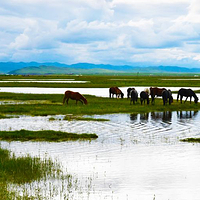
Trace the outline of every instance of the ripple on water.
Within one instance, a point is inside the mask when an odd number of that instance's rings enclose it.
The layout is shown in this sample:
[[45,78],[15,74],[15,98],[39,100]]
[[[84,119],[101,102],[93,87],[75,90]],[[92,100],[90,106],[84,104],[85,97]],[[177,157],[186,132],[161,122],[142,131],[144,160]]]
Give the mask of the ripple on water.
[[[46,130],[50,129],[70,132],[85,133],[95,133],[99,135],[98,140],[79,142],[62,142],[58,143],[38,142],[1,142],[2,147],[10,149],[18,155],[30,153],[32,155],[44,155],[47,153],[54,159],[58,159],[67,171],[78,178],[83,189],[81,199],[98,199],[113,199],[128,200],[137,199],[141,200],[146,199],[153,199],[155,194],[155,199],[179,199],[186,200],[191,199],[196,200],[200,199],[199,189],[200,187],[200,154],[199,156],[200,144],[193,145],[179,142],[179,138],[190,137],[196,137],[200,135],[200,126],[199,122],[200,118],[200,114],[195,112],[173,112],[171,113],[150,113],[146,115],[115,114],[111,115],[96,115],[95,118],[103,118],[110,119],[110,121],[101,122],[97,121],[64,121],[59,116],[58,120],[48,121],[51,116],[43,117],[31,117],[23,116],[19,118],[11,119],[0,119],[0,130],[18,130],[22,129],[37,130]],[[91,180],[92,190],[86,196],[85,192],[88,187],[85,180]]]

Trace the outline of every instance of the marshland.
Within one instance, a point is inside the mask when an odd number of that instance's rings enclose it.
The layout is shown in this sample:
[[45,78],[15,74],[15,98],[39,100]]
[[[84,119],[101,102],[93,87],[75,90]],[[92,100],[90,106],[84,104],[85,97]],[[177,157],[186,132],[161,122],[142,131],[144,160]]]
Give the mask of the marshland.
[[[200,137],[199,127],[200,113],[200,104],[186,102],[181,104],[180,101],[176,101],[177,92],[181,87],[192,88],[198,94],[200,86],[200,81],[198,77],[190,76],[140,76],[136,75],[112,76],[86,76],[0,76],[0,127],[1,149],[1,177],[0,182],[1,186],[0,196],[9,199],[17,198],[32,199],[136,199],[191,199],[195,200],[200,198],[198,190],[199,186],[200,162],[198,137]],[[138,91],[143,90],[152,86],[172,88],[174,100],[172,104],[163,106],[162,98],[156,98],[154,104],[141,105],[139,99],[133,106],[127,98],[126,91],[127,87],[135,87]],[[82,105],[79,101],[77,105],[74,100],[70,100],[68,105],[63,105],[64,91],[69,90],[80,91],[88,101],[88,105]],[[125,93],[125,98],[109,98],[109,88],[113,86],[117,86]],[[14,175],[18,172],[27,172],[28,175]],[[73,78],[73,82],[57,82]],[[88,93],[88,89],[92,91],[98,90],[98,94]],[[58,89],[58,93],[48,93],[52,90]],[[43,88],[43,93],[36,92]],[[39,173],[38,177],[31,176]],[[25,170],[32,168],[32,172]],[[73,134],[74,138],[68,136]],[[29,163],[27,167],[24,163]],[[14,173],[9,174],[10,170]],[[12,93],[8,91],[12,89]]]

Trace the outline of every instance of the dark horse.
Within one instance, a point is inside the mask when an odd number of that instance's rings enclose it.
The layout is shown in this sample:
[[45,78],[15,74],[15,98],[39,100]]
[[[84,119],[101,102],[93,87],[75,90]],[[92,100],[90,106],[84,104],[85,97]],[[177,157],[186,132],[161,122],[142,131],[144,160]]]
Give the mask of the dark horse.
[[153,87],[155,88],[151,87],[150,88],[151,102],[153,103],[155,100],[155,96],[162,96],[162,92],[167,89],[163,88]]
[[146,91],[142,91],[140,94],[140,98],[141,104],[142,105],[143,101],[145,105],[145,100],[147,100],[147,104],[149,104],[149,95]]
[[131,91],[135,89],[136,88],[128,88],[127,91],[127,98],[130,98],[131,96]]
[[111,94],[113,98],[115,93],[117,99],[118,97],[119,99],[120,94],[122,99],[124,96],[124,95],[121,90],[117,87],[112,87],[110,88],[109,89],[109,96],[111,99]]
[[87,102],[86,98],[82,96],[79,92],[75,92],[71,91],[67,90],[69,91],[66,91],[63,99],[63,104],[64,104],[66,100],[67,104],[68,104],[69,99],[76,100],[76,105],[78,100],[79,101],[83,104],[83,103],[86,104],[87,104]]
[[163,105],[165,105],[168,101],[169,103],[170,106],[173,101],[173,99],[172,95],[171,90],[163,90],[162,93]]
[[182,99],[184,95],[186,98],[184,102],[184,104],[189,96],[190,98],[190,104],[191,102],[191,98],[194,97],[194,102],[197,103],[198,102],[198,98],[194,91],[190,89],[186,89],[182,88],[178,91],[177,100],[178,101],[180,95],[180,100],[182,104]]
[[134,105],[136,101],[137,103],[138,97],[138,93],[135,89],[134,87],[131,91],[130,96],[131,96],[130,105],[132,101],[133,103]]

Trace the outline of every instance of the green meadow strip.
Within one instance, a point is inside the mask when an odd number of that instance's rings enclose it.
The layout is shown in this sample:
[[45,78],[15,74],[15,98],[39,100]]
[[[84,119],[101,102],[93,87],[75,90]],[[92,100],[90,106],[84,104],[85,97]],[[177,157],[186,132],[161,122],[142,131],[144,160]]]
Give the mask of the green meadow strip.
[[123,75],[119,74],[115,76],[111,75],[93,75],[71,76],[67,75],[49,76],[51,75],[45,76],[30,76],[25,78],[22,76],[0,76],[0,81],[5,81],[11,79],[23,80],[24,79],[35,79],[33,80],[42,79],[56,79],[54,80],[63,79],[74,79],[74,81],[89,81],[85,83],[62,83],[54,82],[56,83],[34,82],[0,82],[0,87],[42,87],[65,88],[108,88],[114,86],[123,87],[136,86],[140,86],[175,87],[183,87],[187,86],[192,87],[200,87],[199,77],[195,77],[191,74],[179,74],[177,75],[173,74],[167,75],[169,74],[155,74],[151,76],[140,73],[141,74],[132,73],[134,74],[125,74]]
[[[76,106],[76,102],[70,99],[68,105],[63,105],[62,102],[64,95],[58,94],[26,94],[4,93],[0,93],[0,99],[6,99],[10,98],[14,100],[16,99],[19,101],[24,101],[32,99],[37,99],[42,101],[40,103],[28,104],[24,104],[0,105],[0,115],[4,116],[9,115],[15,115],[13,116],[20,115],[38,116],[59,115],[74,115],[78,116],[87,115],[107,114],[116,113],[145,113],[155,111],[179,111],[183,110],[186,111],[191,110],[195,111],[200,110],[200,103],[195,104],[192,100],[191,105],[188,101],[185,103],[180,104],[180,101],[177,102],[175,98],[174,101],[171,105],[167,105],[163,106],[162,99],[158,98],[155,99],[155,104],[151,104],[147,105],[141,105],[139,98],[135,105],[130,105],[130,99],[125,98],[121,99],[100,97],[96,97],[91,95],[84,95],[88,101],[88,105],[82,105],[79,101]],[[52,100],[47,104],[41,103],[46,99]]]
[[98,138],[99,137],[95,134],[81,134],[69,133],[65,132],[48,130],[44,131],[34,131],[24,130],[20,130],[18,131],[0,131],[0,140],[11,141],[39,141],[58,142],[64,141],[79,140],[89,140]]

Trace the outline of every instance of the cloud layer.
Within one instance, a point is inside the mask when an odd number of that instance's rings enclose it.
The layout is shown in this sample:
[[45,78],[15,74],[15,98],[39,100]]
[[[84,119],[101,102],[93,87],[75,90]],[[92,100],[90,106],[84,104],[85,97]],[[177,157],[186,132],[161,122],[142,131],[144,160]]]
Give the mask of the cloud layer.
[[14,61],[61,62],[69,64],[80,62],[86,62],[110,64],[127,64],[144,66],[155,65],[175,65],[191,67],[200,67],[200,1],[196,0],[95,0],[8,0],[0,3],[0,61]]

